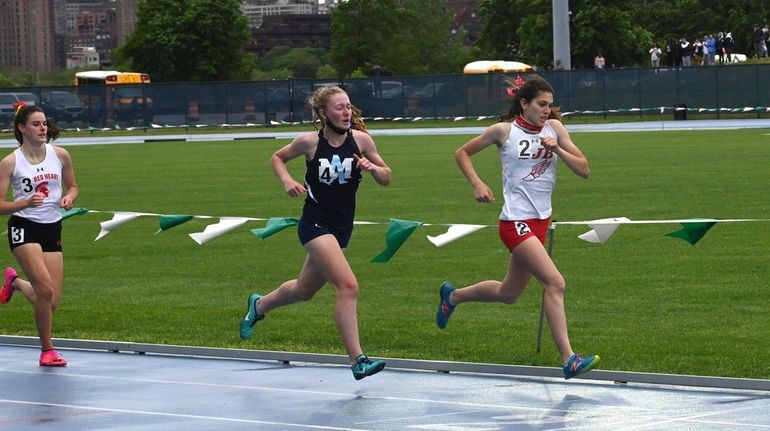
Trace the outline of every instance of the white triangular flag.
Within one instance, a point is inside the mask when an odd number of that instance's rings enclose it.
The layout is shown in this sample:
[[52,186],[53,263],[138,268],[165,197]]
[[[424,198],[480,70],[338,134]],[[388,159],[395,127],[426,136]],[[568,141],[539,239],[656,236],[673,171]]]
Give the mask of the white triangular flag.
[[96,241],[103,237],[113,230],[117,228],[121,225],[138,217],[143,213],[129,212],[115,212],[112,220],[106,221],[100,223],[101,227],[101,231],[94,241]]
[[209,225],[205,228],[203,232],[199,232],[190,234],[188,235],[200,245],[208,241],[226,233],[244,224],[251,219],[247,218],[241,217],[221,217],[219,222],[215,224]]
[[476,231],[486,226],[483,225],[455,224],[451,225],[446,233],[433,237],[427,236],[428,240],[436,246],[440,247],[453,241]]
[[577,237],[591,243],[605,243],[615,231],[621,223],[630,221],[631,220],[625,217],[618,218],[611,218],[594,220],[586,223],[592,230]]

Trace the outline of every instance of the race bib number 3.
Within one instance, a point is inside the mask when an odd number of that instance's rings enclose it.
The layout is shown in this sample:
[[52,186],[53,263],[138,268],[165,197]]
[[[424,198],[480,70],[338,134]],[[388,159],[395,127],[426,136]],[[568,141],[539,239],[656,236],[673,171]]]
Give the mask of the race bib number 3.
[[11,239],[11,240],[13,244],[17,244],[24,243],[24,241],[25,233],[24,228],[12,227],[10,231]]

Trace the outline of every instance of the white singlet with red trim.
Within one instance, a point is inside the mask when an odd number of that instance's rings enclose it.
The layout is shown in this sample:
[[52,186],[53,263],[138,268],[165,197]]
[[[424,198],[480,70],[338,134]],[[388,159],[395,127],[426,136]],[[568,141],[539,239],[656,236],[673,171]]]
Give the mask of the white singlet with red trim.
[[31,198],[35,192],[41,192],[46,196],[42,205],[38,207],[28,207],[13,214],[38,223],[52,223],[62,219],[60,203],[62,192],[61,180],[62,172],[62,164],[52,144],[45,144],[46,156],[41,163],[33,165],[28,162],[20,147],[14,151],[15,159],[15,168],[11,180],[14,201]]
[[549,136],[556,139],[556,132],[547,122],[539,133],[528,132],[512,121],[511,129],[507,142],[498,148],[500,158],[502,166],[502,176],[504,203],[500,217],[501,220],[509,220],[544,219],[552,215],[551,196],[555,186],[557,157],[552,151],[547,150],[541,145],[540,140],[542,136]]

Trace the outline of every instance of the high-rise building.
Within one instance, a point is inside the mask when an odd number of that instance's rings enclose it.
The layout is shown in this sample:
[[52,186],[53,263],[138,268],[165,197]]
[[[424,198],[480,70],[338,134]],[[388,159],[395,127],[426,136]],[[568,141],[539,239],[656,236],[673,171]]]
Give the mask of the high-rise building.
[[52,70],[55,65],[54,44],[53,0],[0,0],[0,68],[9,69],[25,69],[38,72]]
[[309,47],[329,50],[331,45],[330,34],[330,17],[326,15],[312,14],[314,15],[284,15],[266,16],[261,27],[251,30],[253,42],[246,46],[246,51],[261,57],[273,47],[280,46],[295,48]]
[[103,62],[109,59],[109,53],[116,47],[115,2],[110,0],[67,0],[66,5],[67,33],[68,37],[67,53],[79,51],[84,47],[93,47]]
[[133,31],[136,25],[139,0],[120,0],[115,2],[116,45],[119,46],[125,43],[126,39]]
[[318,5],[315,1],[301,0],[261,0],[257,1],[245,1],[241,3],[240,9],[248,19],[252,29],[261,27],[265,16],[283,15],[314,14],[318,13]]

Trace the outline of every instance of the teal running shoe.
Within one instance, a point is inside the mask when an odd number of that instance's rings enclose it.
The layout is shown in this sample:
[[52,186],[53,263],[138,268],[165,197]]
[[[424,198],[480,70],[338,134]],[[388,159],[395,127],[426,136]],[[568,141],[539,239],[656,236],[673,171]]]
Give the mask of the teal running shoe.
[[246,317],[240,322],[240,337],[245,340],[250,339],[252,335],[254,327],[257,321],[264,319],[264,314],[257,313],[256,308],[257,303],[263,297],[255,292],[254,294],[250,295],[247,301],[248,307]]
[[564,365],[563,368],[565,379],[569,379],[578,376],[591,370],[600,362],[600,357],[597,355],[584,356],[580,354],[573,353]]
[[451,305],[449,301],[451,295],[456,289],[450,282],[444,282],[440,288],[440,301],[436,316],[436,323],[439,328],[443,329],[447,326],[449,318],[456,307],[456,305]]
[[355,379],[360,380],[364,378],[375,374],[383,370],[386,364],[384,361],[373,361],[369,359],[366,355],[362,354],[363,355],[358,356],[355,363],[352,366],[352,371]]

